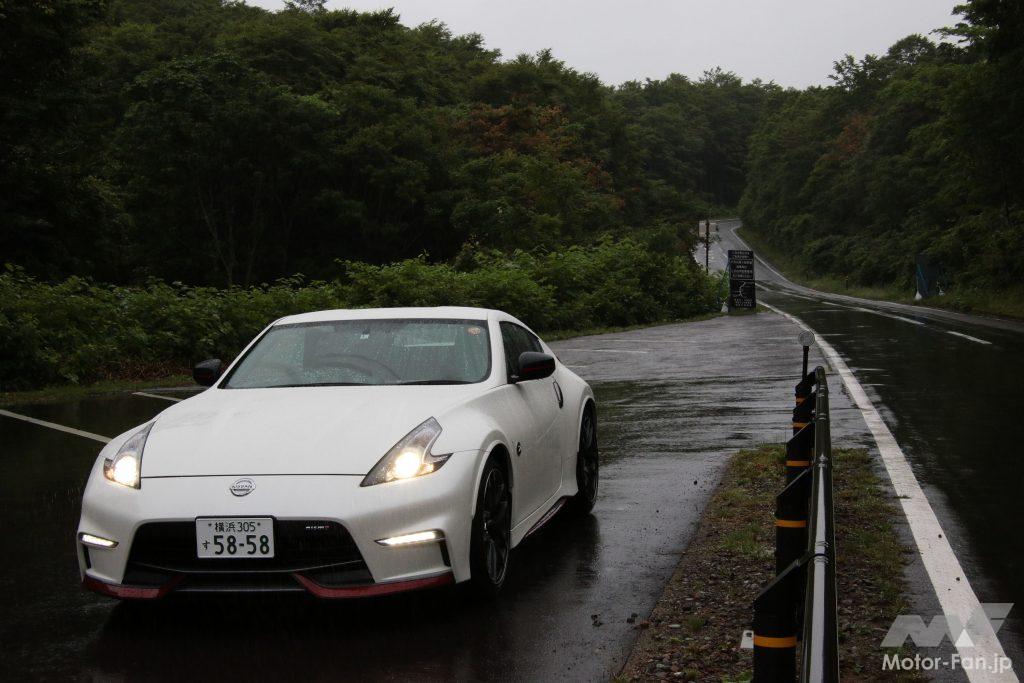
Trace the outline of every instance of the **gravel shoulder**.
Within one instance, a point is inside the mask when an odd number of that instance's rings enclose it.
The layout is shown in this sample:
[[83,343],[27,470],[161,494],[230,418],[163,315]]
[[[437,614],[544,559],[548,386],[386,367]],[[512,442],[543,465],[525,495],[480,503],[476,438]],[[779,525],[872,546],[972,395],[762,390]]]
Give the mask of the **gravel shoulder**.
[[[712,497],[698,530],[648,619],[636,619],[639,636],[618,680],[749,680],[752,673],[752,651],[739,648],[742,631],[750,627],[752,599],[772,577],[774,565],[774,498],[784,483],[784,447],[764,446],[739,452],[731,458],[721,482]],[[886,494],[865,449],[840,449],[835,452],[836,521],[841,667],[842,678],[849,681],[920,680],[911,674],[882,671],[883,650],[878,645],[895,617],[910,610],[904,571],[910,553],[896,529],[897,509],[894,498]]]

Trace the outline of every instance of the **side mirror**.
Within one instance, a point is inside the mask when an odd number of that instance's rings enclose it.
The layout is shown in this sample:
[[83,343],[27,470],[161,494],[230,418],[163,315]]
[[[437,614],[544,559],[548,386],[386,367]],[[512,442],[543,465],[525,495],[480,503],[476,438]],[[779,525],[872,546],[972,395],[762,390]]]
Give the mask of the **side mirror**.
[[193,377],[196,383],[202,386],[212,386],[220,376],[222,371],[222,364],[220,359],[209,359],[195,365],[193,369]]
[[551,376],[555,369],[555,359],[550,355],[544,353],[534,352],[522,352],[518,360],[518,368],[517,373],[513,378],[513,382],[518,382],[541,379]]

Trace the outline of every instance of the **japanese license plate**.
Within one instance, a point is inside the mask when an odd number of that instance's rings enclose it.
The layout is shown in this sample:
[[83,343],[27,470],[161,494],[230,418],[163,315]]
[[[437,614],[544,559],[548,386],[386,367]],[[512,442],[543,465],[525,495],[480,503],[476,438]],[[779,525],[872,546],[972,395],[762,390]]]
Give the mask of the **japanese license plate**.
[[197,558],[274,558],[274,531],[272,518],[196,518],[196,538]]

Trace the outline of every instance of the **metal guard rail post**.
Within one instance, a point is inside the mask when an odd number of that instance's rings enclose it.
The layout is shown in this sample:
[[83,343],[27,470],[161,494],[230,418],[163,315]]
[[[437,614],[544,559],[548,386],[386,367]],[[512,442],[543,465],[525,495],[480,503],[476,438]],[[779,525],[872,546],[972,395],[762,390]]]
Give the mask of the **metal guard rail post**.
[[797,385],[794,415],[794,436],[787,445],[787,487],[777,498],[776,576],[754,600],[754,683],[792,682],[796,676],[796,649],[800,647],[800,682],[833,683],[839,681],[837,608],[831,446],[827,379],[823,368],[818,367]]

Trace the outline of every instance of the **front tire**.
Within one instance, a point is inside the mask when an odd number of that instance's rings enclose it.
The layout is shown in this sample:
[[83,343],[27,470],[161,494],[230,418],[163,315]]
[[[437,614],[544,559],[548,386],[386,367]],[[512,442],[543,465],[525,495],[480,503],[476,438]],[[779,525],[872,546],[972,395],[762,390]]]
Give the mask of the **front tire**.
[[572,500],[572,506],[578,513],[586,514],[592,511],[597,499],[599,479],[599,452],[597,438],[597,428],[595,411],[591,405],[586,408],[581,422],[579,446],[577,461],[576,472],[578,491]]
[[511,556],[511,492],[507,474],[496,456],[492,455],[485,466],[481,478],[477,496],[476,509],[471,528],[471,539],[470,558],[472,586],[478,594],[489,597],[497,595],[507,579]]

